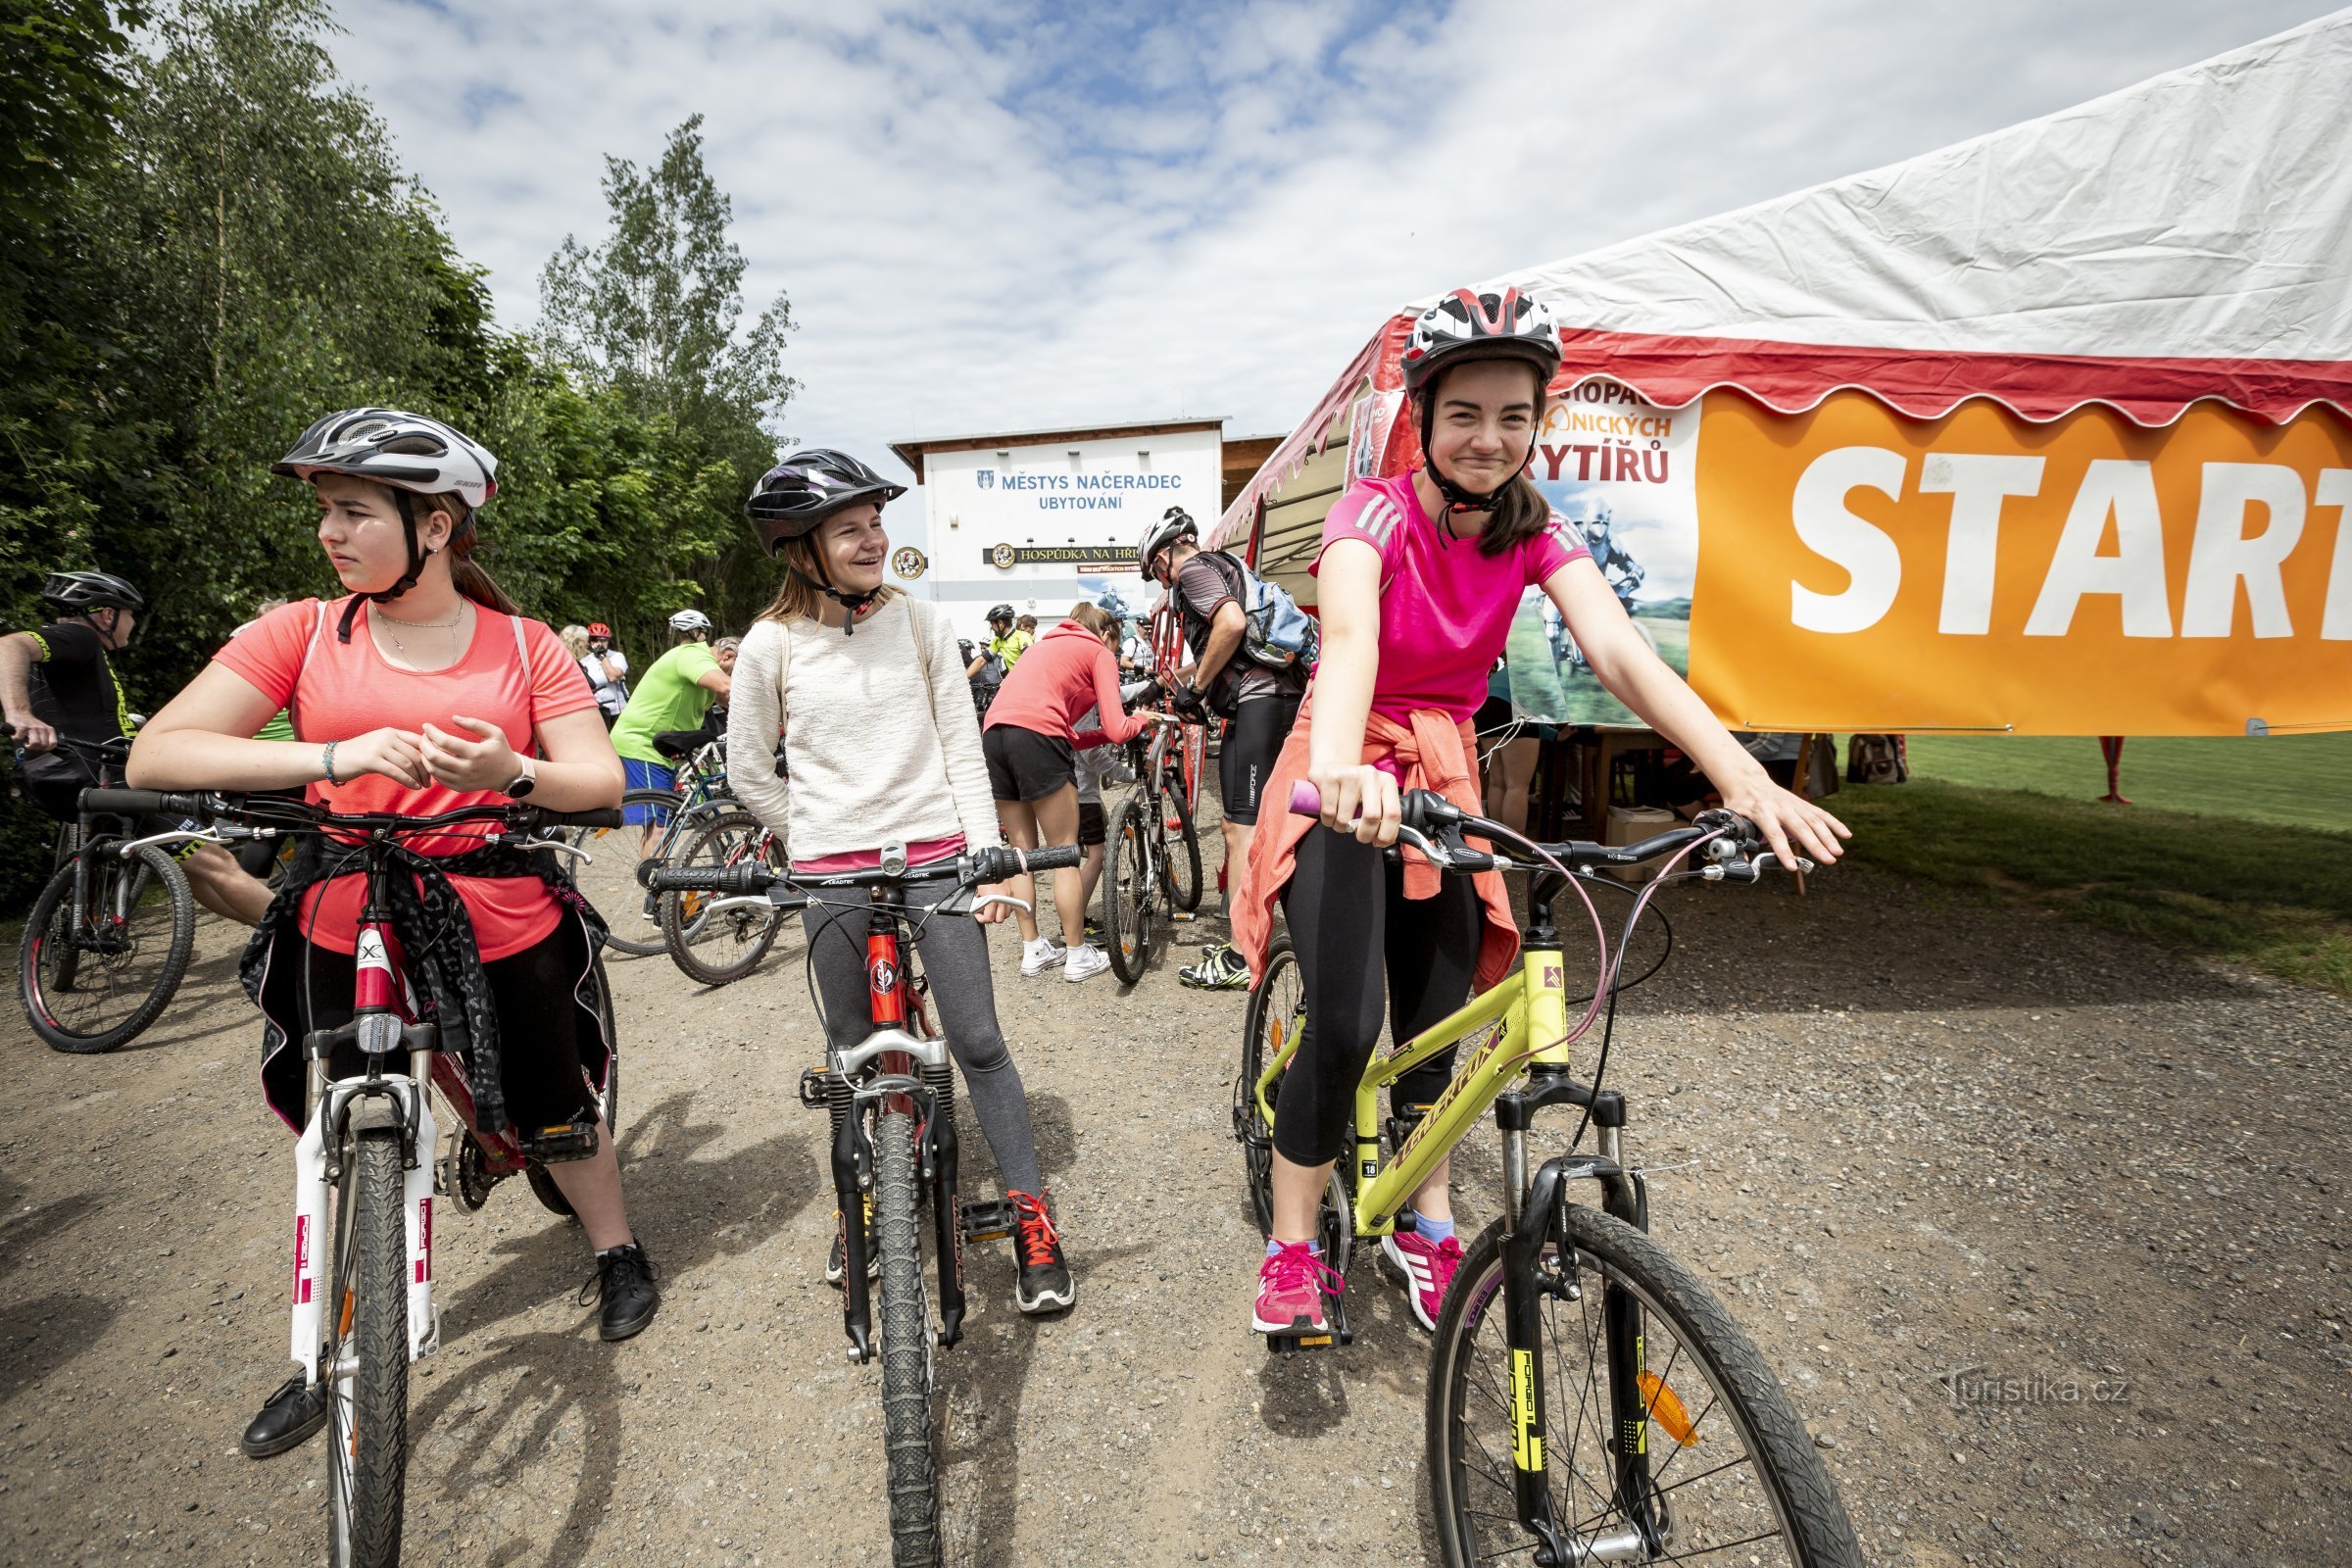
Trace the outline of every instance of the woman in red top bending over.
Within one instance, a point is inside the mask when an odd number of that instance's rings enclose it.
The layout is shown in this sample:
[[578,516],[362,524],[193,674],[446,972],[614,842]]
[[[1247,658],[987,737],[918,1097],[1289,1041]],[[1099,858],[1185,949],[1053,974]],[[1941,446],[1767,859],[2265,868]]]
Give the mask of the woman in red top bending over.
[[[399,411],[362,408],[317,422],[271,470],[309,482],[318,495],[319,543],[348,597],[289,604],[244,628],[139,735],[127,770],[135,788],[256,791],[307,787],[310,800],[335,810],[422,816],[522,797],[560,812],[617,807],[622,770],[579,667],[547,625],[525,617],[473,561],[476,510],[495,494],[495,459],[446,423]],[[609,1055],[591,994],[595,937],[580,914],[538,876],[448,876],[472,924],[481,972],[466,985],[494,1022],[499,1072],[479,1114],[529,1129],[593,1117]],[[255,942],[269,945],[268,961],[246,966],[266,1017],[264,1094],[290,1125],[303,1115],[302,1032],[334,1028],[352,1015],[361,876],[298,863]],[[610,1131],[598,1120],[595,1153],[546,1165],[596,1249],[603,1338],[626,1339],[650,1323],[660,1297],[627,1218]],[[244,1435],[243,1450],[257,1458],[290,1450],[324,1423],[326,1386],[296,1377],[272,1396]],[[478,852],[484,827],[408,843],[421,857]],[[299,741],[251,738],[280,708],[289,709]]]
[[[1004,679],[984,719],[983,750],[1002,826],[1009,842],[1023,848],[1076,844],[1079,824],[1074,752],[1102,744],[1123,743],[1165,715],[1150,712],[1128,715],[1121,701],[1115,648],[1119,623],[1097,605],[1081,602],[1067,618],[1029,647]],[[1023,942],[1022,974],[1034,977],[1060,963],[1066,981],[1081,982],[1108,968],[1108,957],[1084,939],[1085,899],[1079,870],[1054,872],[1054,894],[1064,940],[1058,945],[1042,936],[1034,913],[1016,909]],[[1074,724],[1091,710],[1101,710],[1102,730],[1080,733]]]

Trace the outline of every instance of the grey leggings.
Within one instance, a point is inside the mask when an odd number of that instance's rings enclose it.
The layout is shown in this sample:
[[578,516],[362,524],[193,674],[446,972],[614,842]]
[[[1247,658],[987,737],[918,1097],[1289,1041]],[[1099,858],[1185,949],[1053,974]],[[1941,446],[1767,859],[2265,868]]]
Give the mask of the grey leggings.
[[[1008,1189],[1041,1197],[1044,1191],[1023,1082],[1003,1039],[996,1012],[986,935],[975,919],[965,915],[933,915],[917,943],[939,1025],[962,1073],[973,1110]],[[823,1002],[828,1042],[837,1049],[857,1045],[872,1028],[864,953],[868,919],[864,907],[834,906],[803,911],[811,964]],[[904,902],[924,908],[954,892],[952,881],[908,886]]]

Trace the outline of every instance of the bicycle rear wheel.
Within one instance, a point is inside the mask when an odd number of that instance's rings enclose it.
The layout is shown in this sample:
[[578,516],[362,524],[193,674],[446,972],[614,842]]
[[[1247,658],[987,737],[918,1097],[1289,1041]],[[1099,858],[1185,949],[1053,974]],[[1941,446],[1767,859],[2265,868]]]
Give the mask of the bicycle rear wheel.
[[1183,790],[1172,780],[1159,790],[1163,885],[1172,908],[1193,911],[1198,909],[1204,892],[1201,854],[1191,806]]
[[19,960],[21,996],[30,1027],[51,1049],[74,1054],[115,1051],[147,1028],[170,1003],[185,973],[191,956],[195,917],[193,897],[180,867],[158,846],[136,849],[127,862],[105,851],[88,863],[87,902],[78,928],[73,916],[74,862],[64,865],[37,897],[24,931]]
[[[1541,1454],[1556,1521],[1570,1544],[1606,1560],[1690,1560],[1858,1568],[1863,1559],[1835,1486],[1768,1365],[1702,1283],[1647,1237],[1607,1213],[1572,1204],[1564,1233],[1546,1250],[1545,1279],[1525,1282],[1538,1303],[1544,1363],[1537,1390],[1547,1434]],[[1524,1558],[1537,1543],[1519,1521],[1514,1493],[1513,1360],[1505,1336],[1503,1228],[1497,1219],[1473,1244],[1452,1284],[1434,1338],[1427,1399],[1428,1465],[1443,1558],[1449,1568]],[[1633,1455],[1621,1452],[1616,1378],[1635,1380],[1622,1403],[1649,1419],[1632,1422]],[[1576,1256],[1575,1299],[1554,1268],[1563,1239]]]
[[[588,858],[569,858],[576,887],[607,920],[611,948],[632,956],[647,956],[664,951],[656,901],[637,880],[642,827],[632,821],[615,828],[573,830],[569,842],[587,854]],[[667,823],[657,828],[646,858],[665,862],[700,824],[671,791],[641,789],[624,793],[622,810],[643,807],[667,812]]]
[[1108,837],[1103,887],[1104,944],[1113,972],[1124,984],[1138,983],[1150,964],[1154,937],[1154,906],[1157,890],[1150,857],[1150,834],[1154,830],[1149,812],[1156,809],[1155,791],[1138,788],[1123,806]]
[[325,1375],[329,1382],[328,1422],[330,1561],[339,1568],[392,1568],[400,1559],[407,1447],[408,1297],[400,1139],[395,1129],[361,1130],[350,1142],[337,1197],[335,1264],[326,1319]]
[[[712,896],[699,893],[667,893],[660,896],[659,906],[662,940],[676,965],[688,976],[710,986],[723,985],[748,975],[767,954],[783,926],[784,913],[778,908],[736,908],[706,912]],[[756,858],[774,870],[786,869],[781,849],[750,811],[735,809],[720,812],[691,837],[671,862],[677,866],[715,868],[750,863]]]
[[881,1265],[881,1351],[888,1494],[894,1568],[934,1568],[940,1561],[938,1480],[931,1403],[932,1392],[931,1333],[921,1258],[914,1117],[903,1110],[889,1110],[877,1117],[874,1136],[875,1227]]

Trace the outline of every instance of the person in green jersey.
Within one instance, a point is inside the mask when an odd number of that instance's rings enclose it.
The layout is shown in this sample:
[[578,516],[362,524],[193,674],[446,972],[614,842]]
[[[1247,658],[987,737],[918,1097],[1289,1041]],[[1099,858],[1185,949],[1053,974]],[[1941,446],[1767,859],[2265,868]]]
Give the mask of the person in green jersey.
[[[655,746],[656,737],[665,732],[700,728],[711,704],[726,701],[731,680],[709,645],[711,622],[702,612],[690,609],[673,613],[668,622],[678,642],[642,672],[611,733],[613,746],[623,762],[626,789],[675,789],[675,767]],[[627,807],[623,818],[641,825],[640,857],[649,852],[669,814],[661,807]],[[650,894],[646,902],[649,919],[653,904]]]

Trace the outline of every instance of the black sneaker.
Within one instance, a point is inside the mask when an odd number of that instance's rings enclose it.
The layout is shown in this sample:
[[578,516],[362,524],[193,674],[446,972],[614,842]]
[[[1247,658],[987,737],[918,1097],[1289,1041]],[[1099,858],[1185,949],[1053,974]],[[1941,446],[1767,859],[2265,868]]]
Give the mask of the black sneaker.
[[[828,1252],[824,1273],[827,1283],[837,1289],[841,1288],[846,1271],[846,1231],[841,1210],[836,1210],[836,1232]],[[866,1269],[868,1279],[879,1278],[880,1269],[878,1248],[874,1243],[870,1195],[864,1199],[868,1244]]]
[[627,1339],[642,1331],[656,1314],[661,1300],[654,1269],[641,1245],[633,1242],[596,1254],[597,1273],[582,1287],[578,1299],[584,1304],[593,1291],[601,1301],[599,1328],[601,1338],[609,1342]]
[[1013,1190],[1006,1195],[1016,1209],[1015,1246],[1018,1261],[1015,1303],[1024,1314],[1040,1314],[1066,1309],[1074,1303],[1075,1289],[1056,1228],[1044,1200]]
[[267,1400],[241,1436],[239,1446],[249,1458],[262,1459],[284,1453],[305,1443],[325,1425],[328,1409],[328,1389],[325,1383],[309,1384],[298,1374],[285,1382]]

